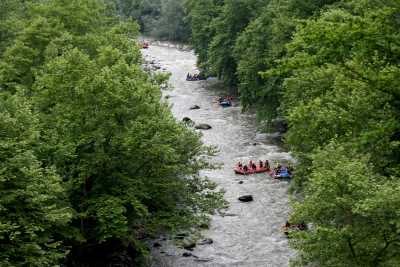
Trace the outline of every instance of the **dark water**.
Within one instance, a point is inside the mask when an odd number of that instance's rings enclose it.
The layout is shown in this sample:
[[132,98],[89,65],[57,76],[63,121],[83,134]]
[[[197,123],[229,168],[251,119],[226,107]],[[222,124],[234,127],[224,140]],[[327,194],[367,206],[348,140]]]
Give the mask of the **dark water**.
[[[236,162],[261,159],[268,159],[274,162],[292,160],[290,154],[283,151],[269,140],[267,135],[259,133],[256,126],[254,114],[242,114],[237,102],[233,108],[223,108],[214,102],[219,93],[209,88],[215,81],[186,82],[185,78],[187,72],[196,72],[196,56],[190,51],[183,51],[170,47],[151,45],[149,49],[142,51],[147,60],[155,60],[167,71],[173,73],[170,82],[174,89],[165,93],[171,96],[168,100],[171,104],[173,113],[179,120],[186,116],[198,123],[209,123],[213,128],[207,131],[203,131],[203,140],[205,144],[218,146],[220,151],[214,160],[224,164],[223,169],[204,172],[210,179],[218,183],[226,191],[225,198],[231,205],[227,211],[230,216],[214,215],[212,221],[210,229],[203,233],[205,238],[211,238],[214,242],[209,245],[198,245],[191,253],[198,257],[182,257],[183,250],[164,243],[162,248],[155,250],[158,260],[153,266],[242,266],[246,267],[271,266],[288,266],[289,259],[294,256],[294,251],[289,248],[287,239],[280,230],[281,226],[285,223],[289,213],[288,196],[288,183],[283,181],[275,180],[264,174],[243,177],[234,174],[232,168]],[[244,203],[239,202],[237,198],[245,194],[253,194],[254,202]],[[194,104],[201,106],[200,110],[188,110]],[[238,184],[242,179],[244,184]],[[256,147],[251,143],[257,143]]]

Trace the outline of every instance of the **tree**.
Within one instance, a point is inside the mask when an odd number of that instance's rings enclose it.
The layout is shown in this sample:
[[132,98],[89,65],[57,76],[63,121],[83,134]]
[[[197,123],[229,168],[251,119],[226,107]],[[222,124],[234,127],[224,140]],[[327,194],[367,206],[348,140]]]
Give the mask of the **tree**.
[[[7,41],[7,47],[1,55],[0,74],[0,97],[21,96],[26,102],[26,108],[21,110],[22,114],[27,111],[34,115],[31,122],[35,136],[18,168],[32,168],[32,174],[26,174],[26,180],[32,179],[36,184],[40,180],[49,179],[49,195],[37,202],[47,208],[56,222],[43,222],[43,232],[30,238],[37,248],[31,257],[28,252],[20,251],[21,258],[11,258],[10,247],[5,247],[4,262],[10,265],[23,265],[25,255],[38,266],[53,266],[62,262],[73,266],[95,266],[109,262],[123,254],[129,254],[131,263],[145,253],[142,237],[160,233],[171,234],[182,229],[193,229],[208,221],[208,217],[222,202],[222,195],[215,190],[214,184],[198,175],[200,169],[213,167],[206,160],[214,151],[201,143],[199,135],[177,122],[173,117],[168,106],[161,102],[160,86],[141,67],[142,60],[137,42],[138,25],[129,21],[119,22],[102,1],[92,0],[69,1],[58,0],[33,3],[19,15],[26,17]],[[67,201],[65,205],[71,209],[63,218],[56,218],[56,209],[65,195]],[[12,196],[14,187],[8,183],[1,189],[5,199]],[[26,182],[21,180],[21,196],[30,196],[29,189],[24,189]],[[36,195],[43,194],[44,186],[34,184]],[[23,247],[25,236],[12,245]],[[16,127],[23,127],[27,119],[15,122]],[[43,216],[41,209],[34,215]],[[63,190],[58,192],[57,181]],[[34,222],[39,217],[31,216]],[[15,201],[10,204],[20,205]]]
[[309,222],[312,226],[309,232],[295,234],[292,245],[301,251],[296,265],[301,266],[313,263],[323,266],[397,266],[399,262],[398,245],[399,219],[394,209],[400,197],[394,191],[398,189],[399,161],[399,108],[398,82],[393,76],[399,73],[397,45],[390,45],[398,42],[398,36],[392,34],[399,25],[395,17],[400,7],[395,1],[366,1],[349,2],[327,10],[318,17],[309,20],[297,30],[292,42],[288,46],[288,57],[280,62],[279,72],[288,76],[284,81],[284,109],[290,125],[286,140],[301,162],[296,182],[304,188],[304,200],[295,205],[294,220]]
[[256,16],[257,12],[262,6],[264,1],[254,0],[250,1],[234,0],[228,0],[230,1],[225,1],[220,13],[219,16],[212,21],[212,26],[215,30],[215,34],[209,47],[208,59],[208,63],[210,67],[210,71],[214,73],[224,80],[228,85],[232,86],[236,85],[237,81],[236,71],[237,63],[234,57],[234,47],[236,39],[241,31],[245,28],[254,16]]
[[215,29],[212,24],[212,22],[218,15],[220,11],[223,1],[219,0],[204,0],[196,1],[188,0],[185,4],[186,8],[188,12],[187,18],[190,24],[191,28],[191,38],[194,49],[197,56],[197,64],[203,72],[208,73],[210,72],[208,61],[209,55],[209,46],[212,40],[215,35]]
[[162,39],[186,42],[185,41],[189,40],[190,30],[185,20],[185,12],[184,7],[182,1],[178,0],[163,0],[161,3],[161,10],[159,19],[154,23],[151,33],[158,38]]
[[0,199],[0,266],[55,266],[65,257],[68,251],[63,242],[62,233],[73,216],[66,197],[66,193],[63,187],[61,178],[52,167],[42,167],[42,163],[34,154],[35,147],[40,143],[40,132],[38,128],[38,117],[30,111],[29,103],[21,96],[4,96],[0,97],[0,188],[1,192]]
[[305,200],[296,205],[292,219],[299,221],[313,222],[310,231],[293,234],[292,246],[299,250],[299,256],[296,262],[295,266],[305,266],[310,263],[315,263],[321,266],[398,266],[400,261],[400,256],[398,252],[400,247],[400,239],[398,233],[400,229],[400,218],[396,208],[400,202],[400,184],[397,177],[382,177],[374,171],[367,157],[362,157],[349,153],[348,149],[333,142],[323,149],[313,154],[312,161],[314,170],[311,174],[305,193]]

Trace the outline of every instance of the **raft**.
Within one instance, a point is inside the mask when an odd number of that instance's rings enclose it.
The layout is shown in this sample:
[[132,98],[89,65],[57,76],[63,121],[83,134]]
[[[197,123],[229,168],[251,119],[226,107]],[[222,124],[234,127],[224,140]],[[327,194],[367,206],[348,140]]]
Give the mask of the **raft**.
[[232,106],[232,104],[230,100],[224,100],[218,103],[223,107],[228,107]]
[[264,172],[270,173],[271,171],[270,169],[263,167],[261,167],[257,166],[256,170],[248,168],[250,169],[246,172],[243,169],[236,166],[234,169],[234,171],[236,174],[245,175],[260,173],[266,173]]
[[142,44],[142,48],[145,49],[149,48],[149,44],[146,42]]
[[206,80],[206,78],[201,76],[195,78],[193,77],[188,77],[187,76],[186,81],[197,81]]
[[291,179],[292,177],[292,175],[286,170],[281,171],[278,175],[275,171],[271,171],[270,175],[272,178],[279,179]]

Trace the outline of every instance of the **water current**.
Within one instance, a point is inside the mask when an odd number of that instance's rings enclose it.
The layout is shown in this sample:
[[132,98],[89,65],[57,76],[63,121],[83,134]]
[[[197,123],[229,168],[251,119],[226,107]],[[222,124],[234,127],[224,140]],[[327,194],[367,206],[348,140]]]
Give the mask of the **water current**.
[[[158,259],[153,266],[186,267],[207,266],[274,267],[288,266],[290,258],[294,256],[294,251],[289,248],[287,239],[280,229],[288,217],[289,212],[288,197],[288,182],[271,179],[267,174],[259,174],[244,177],[233,173],[233,167],[239,160],[247,162],[249,160],[268,159],[273,162],[283,162],[292,160],[290,154],[284,151],[270,140],[268,135],[258,132],[254,114],[243,113],[238,103],[234,103],[234,107],[222,108],[214,100],[222,93],[211,88],[215,81],[201,81],[189,82],[185,79],[188,72],[193,73],[197,72],[196,63],[196,57],[192,51],[183,51],[176,48],[164,46],[160,45],[150,45],[149,49],[143,51],[144,57],[148,60],[154,60],[160,65],[162,69],[172,74],[170,81],[173,89],[164,93],[169,95],[168,101],[171,103],[174,116],[179,120],[185,117],[189,117],[197,123],[206,123],[212,126],[210,130],[202,131],[203,135],[202,139],[205,144],[217,146],[220,150],[214,160],[224,164],[221,169],[202,172],[226,191],[225,198],[229,203],[228,216],[217,215],[213,216],[210,228],[203,232],[204,237],[213,239],[213,243],[206,245],[197,245],[191,253],[195,256],[187,257],[182,257],[183,249],[179,249],[170,244],[165,244],[160,248],[154,249]],[[238,196],[252,194],[255,200],[247,203],[238,202]],[[200,106],[199,110],[189,110],[192,105]],[[238,183],[243,180],[243,184]]]

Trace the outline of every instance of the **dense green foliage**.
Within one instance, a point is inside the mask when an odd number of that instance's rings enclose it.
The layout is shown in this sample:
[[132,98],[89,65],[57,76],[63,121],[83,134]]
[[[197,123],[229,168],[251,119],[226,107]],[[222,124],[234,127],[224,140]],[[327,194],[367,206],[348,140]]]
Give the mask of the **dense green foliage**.
[[295,201],[292,220],[310,222],[310,230],[293,235],[292,244],[299,252],[297,259],[292,263],[297,266],[312,264],[320,266],[400,266],[400,217],[397,210],[400,203],[400,85],[398,77],[400,73],[400,2],[396,0],[358,0],[350,1],[328,0],[324,1],[294,0],[247,1],[231,0],[219,1],[202,0],[187,2],[193,35],[192,42],[199,59],[199,66],[207,73],[221,76],[228,85],[237,87],[243,107],[257,106],[261,114],[268,114],[268,119],[282,115],[290,125],[284,140],[299,160],[293,186],[301,196],[301,201]]
[[125,17],[130,17],[139,22],[142,34],[164,40],[185,42],[189,41],[190,35],[190,28],[185,19],[186,15],[183,0],[109,0],[111,1],[115,1],[119,13]]
[[212,167],[206,161],[212,150],[202,145],[198,135],[174,120],[167,104],[162,102],[159,88],[141,68],[141,56],[135,40],[138,33],[138,24],[131,22],[119,22],[111,6],[99,0],[49,1],[4,1],[0,13],[0,53],[0,166],[0,266],[56,266],[63,263],[72,266],[102,266],[127,250],[132,257],[143,252],[141,240],[146,236],[163,232],[170,233],[204,224],[211,212],[220,204],[221,195],[213,191],[215,185],[198,176],[199,169]]

